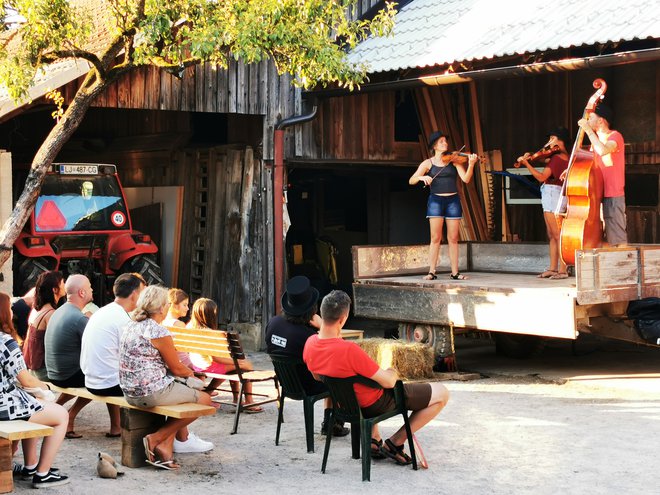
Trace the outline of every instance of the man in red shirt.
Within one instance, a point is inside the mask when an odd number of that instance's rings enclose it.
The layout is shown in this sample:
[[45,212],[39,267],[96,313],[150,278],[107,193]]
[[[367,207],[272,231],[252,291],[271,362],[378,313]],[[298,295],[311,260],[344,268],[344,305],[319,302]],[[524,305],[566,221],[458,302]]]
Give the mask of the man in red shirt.
[[[351,300],[345,292],[334,290],[324,298],[321,305],[321,315],[322,321],[319,333],[308,338],[303,351],[303,358],[308,368],[315,376],[321,375],[343,378],[358,374],[374,380],[384,388],[374,389],[361,384],[354,384],[357,400],[365,417],[373,417],[394,408],[393,388],[399,377],[398,373],[392,368],[384,370],[374,361],[354,342],[346,341],[341,338],[341,329],[348,318]],[[449,396],[448,389],[439,383],[404,384],[406,405],[412,412],[410,416],[410,424],[412,432],[416,432],[434,418],[446,406]],[[379,452],[402,465],[411,464],[411,459],[404,451],[404,444],[407,438],[404,425],[383,443],[378,429],[375,425],[372,434],[372,452]]]
[[609,107],[602,103],[595,108],[588,118],[579,120],[578,124],[585,132],[590,140],[596,166],[602,171],[604,187],[603,202],[603,217],[605,224],[605,235],[607,242],[610,246],[619,246],[627,244],[625,201],[625,162],[624,141],[622,135],[617,131],[609,128],[614,114]]

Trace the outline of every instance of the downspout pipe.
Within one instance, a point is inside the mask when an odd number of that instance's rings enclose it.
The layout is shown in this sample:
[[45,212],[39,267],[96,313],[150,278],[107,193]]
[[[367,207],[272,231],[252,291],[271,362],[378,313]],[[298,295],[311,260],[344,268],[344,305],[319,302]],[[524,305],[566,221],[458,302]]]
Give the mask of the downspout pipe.
[[318,107],[315,103],[311,112],[307,114],[291,116],[276,123],[274,127],[274,161],[273,174],[274,218],[273,222],[274,236],[274,264],[275,304],[276,314],[279,314],[281,310],[281,297],[284,291],[284,241],[283,218],[284,192],[284,133],[286,128],[311,121],[315,118],[317,114]]
[[[660,47],[588,57],[564,59],[560,60],[495,68],[474,70],[462,72],[444,72],[432,75],[362,85],[355,93],[363,93],[421,87],[438,86],[481,80],[499,79],[598,68],[615,66],[633,63],[656,61],[660,59]],[[326,97],[346,95],[351,93],[348,89],[340,88],[330,88],[328,89],[313,90],[308,93],[321,97]]]

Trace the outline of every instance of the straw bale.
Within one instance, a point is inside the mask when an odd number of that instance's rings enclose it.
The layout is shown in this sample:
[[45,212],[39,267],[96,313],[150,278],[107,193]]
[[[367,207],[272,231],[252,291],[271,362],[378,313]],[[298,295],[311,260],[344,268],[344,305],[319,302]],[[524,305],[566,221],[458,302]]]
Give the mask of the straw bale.
[[421,343],[413,343],[390,339],[376,338],[370,338],[361,340],[356,342],[362,349],[384,369],[393,368],[398,372],[402,379],[408,380],[433,377],[434,354],[432,348],[425,344]]

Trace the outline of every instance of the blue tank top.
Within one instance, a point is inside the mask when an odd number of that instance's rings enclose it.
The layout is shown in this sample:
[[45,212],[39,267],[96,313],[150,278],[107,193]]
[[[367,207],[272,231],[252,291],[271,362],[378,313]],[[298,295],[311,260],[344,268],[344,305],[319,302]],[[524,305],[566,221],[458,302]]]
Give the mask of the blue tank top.
[[440,194],[457,193],[457,171],[455,166],[450,163],[443,167],[439,167],[432,164],[432,165],[427,175],[435,177],[430,187],[431,194]]

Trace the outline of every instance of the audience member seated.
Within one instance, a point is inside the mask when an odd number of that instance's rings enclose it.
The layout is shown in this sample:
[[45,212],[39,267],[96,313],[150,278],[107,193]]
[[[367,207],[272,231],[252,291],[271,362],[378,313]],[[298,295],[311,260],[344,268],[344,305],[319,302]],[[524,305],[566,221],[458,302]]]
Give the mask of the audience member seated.
[[[205,298],[200,298],[194,302],[190,323],[186,327],[195,329],[218,330],[218,325],[217,304],[212,300]],[[193,366],[193,370],[199,373],[210,373],[225,374],[230,373],[236,369],[233,361],[229,358],[224,358],[194,353],[190,353],[189,356]],[[245,400],[244,407],[254,402],[252,394],[252,383],[249,382],[245,384]],[[238,361],[241,371],[251,371],[254,369],[252,363],[246,359]],[[231,381],[230,384],[232,391],[234,402],[238,403],[239,385],[236,381]],[[213,378],[207,388],[208,391],[214,390],[224,381],[221,379]],[[263,412],[262,408],[258,406],[248,407],[243,411],[252,414]]]
[[59,302],[66,294],[63,276],[60,271],[47,271],[39,275],[35,287],[35,296],[34,307],[28,319],[28,329],[25,341],[23,345],[23,352],[26,364],[31,373],[42,381],[48,381],[45,360],[44,338],[49,320],[58,306]]
[[13,316],[14,327],[15,327],[18,339],[17,341],[21,346],[25,339],[27,332],[29,315],[33,308],[35,296],[35,289],[33,286],[27,293],[20,297],[12,298],[11,308]]
[[[85,328],[82,338],[80,357],[80,366],[85,378],[85,386],[91,393],[101,396],[114,396],[123,397],[123,393],[119,385],[119,346],[122,333],[126,325],[131,322],[129,313],[135,309],[139,295],[146,285],[143,278],[139,274],[131,273],[125,273],[117,277],[113,285],[114,301],[101,308],[91,316]],[[120,415],[120,406],[111,404],[106,404],[110,418],[110,430],[105,437],[117,437],[121,436]]]
[[62,485],[69,482],[68,477],[62,474],[52,465],[64,438],[68,416],[66,411],[63,407],[52,402],[38,400],[25,389],[34,389],[35,394],[48,392],[48,386],[27,371],[26,365],[16,339],[17,335],[12,322],[9,295],[0,292],[0,384],[2,392],[0,396],[0,422],[20,419],[54,428],[53,434],[44,438],[40,454],[37,455],[38,438],[22,439],[24,464],[15,464],[13,468],[14,476],[32,480],[33,487],[38,488]]
[[[378,389],[359,384],[354,385],[357,400],[365,417],[375,417],[395,408],[393,389],[400,375],[392,368],[386,370],[382,369],[355,343],[341,339],[341,329],[348,318],[351,301],[346,292],[334,290],[323,299],[321,306],[322,323],[318,335],[311,336],[307,341],[303,353],[304,360],[310,371],[316,376],[321,375],[339,378],[346,378],[357,374],[373,380],[384,388]],[[404,393],[407,408],[412,411],[410,418],[410,426],[413,434],[437,416],[447,403],[450,394],[445,386],[437,383],[404,383]],[[403,425],[394,434],[383,443],[377,426],[373,426],[372,435],[372,452],[379,452],[402,466],[412,463],[411,457],[404,451],[404,444],[407,439],[406,429]]]
[[[45,338],[45,360],[49,380],[55,385],[62,387],[85,387],[85,378],[80,366],[81,341],[88,319],[82,312],[83,307],[93,298],[93,291],[89,280],[85,275],[75,274],[68,277],[65,284],[67,302],[54,312],[49,322]],[[56,402],[63,405],[70,400],[75,398],[75,402],[69,410],[69,422],[66,434],[66,438],[72,439],[81,438],[81,434],[76,433],[74,427],[75,418],[83,407],[89,403],[90,399],[64,394],[60,394]]]
[[[318,308],[318,292],[316,288],[312,287],[308,278],[304,276],[296,276],[289,280],[281,300],[282,315],[271,318],[266,327],[266,349],[269,354],[274,352],[285,355],[302,359],[304,345],[308,338],[317,333],[321,323],[321,317],[317,314]],[[302,385],[308,395],[316,395],[327,391],[327,387],[322,383],[316,380],[305,366],[301,365],[298,371]],[[332,403],[330,398],[325,399],[324,419],[321,426],[321,433],[326,436],[328,419],[332,411]],[[333,430],[333,436],[345,436],[351,431],[340,423],[335,423]]]
[[[168,292],[168,298],[170,305],[167,316],[161,325],[169,327],[185,327],[185,323],[181,319],[187,316],[189,309],[189,295],[184,291],[177,288],[170,288]],[[192,364],[190,360],[187,352],[178,352],[180,361],[188,367],[192,368]]]
[[[209,394],[190,387],[174,378],[185,379],[194,376],[194,371],[182,364],[178,358],[172,335],[167,328],[161,325],[167,314],[169,306],[167,289],[159,286],[149,286],[143,290],[139,297],[130,323],[125,328],[120,341],[120,362],[119,375],[120,385],[128,402],[138,407],[148,408],[160,405],[170,405],[190,402],[211,405],[211,398]],[[156,467],[171,470],[180,467],[173,457],[173,442],[178,431],[183,430],[180,437],[189,440],[187,426],[198,418],[168,418],[164,425],[154,433],[145,436],[143,440],[145,449],[146,462]],[[199,444],[199,451],[213,449],[213,444],[193,437],[193,443]]]

